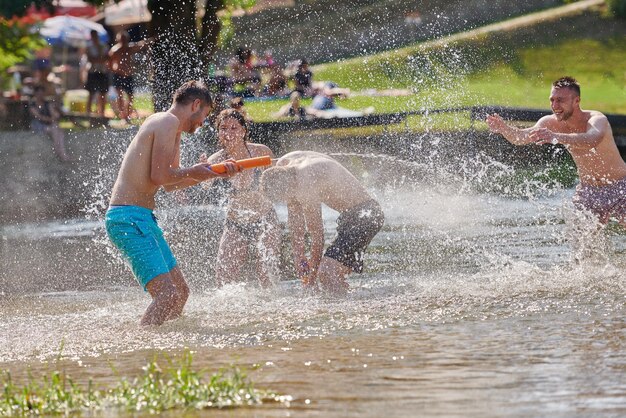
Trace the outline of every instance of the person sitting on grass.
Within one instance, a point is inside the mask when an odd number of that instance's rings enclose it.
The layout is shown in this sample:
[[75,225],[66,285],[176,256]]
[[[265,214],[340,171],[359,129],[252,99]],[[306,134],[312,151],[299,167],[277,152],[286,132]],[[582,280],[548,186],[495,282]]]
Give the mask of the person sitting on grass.
[[[365,109],[357,111],[341,107],[336,104],[336,98],[347,98],[350,94],[350,89],[346,88],[340,88],[335,82],[316,82],[314,85],[314,96],[311,105],[306,107],[300,105],[299,99],[288,104],[282,107],[279,112],[274,115],[278,117],[285,116],[295,116],[300,119],[307,117],[330,119],[331,118],[358,117],[370,114],[374,111],[373,107],[369,107]],[[294,114],[294,107],[298,109],[298,113]]]
[[290,95],[290,102],[282,107],[274,116],[277,117],[294,117],[297,119],[305,118],[306,114],[306,110],[301,105],[301,99],[311,97],[315,94],[313,87],[313,73],[309,70],[308,61],[305,59],[301,59],[298,63],[296,72],[293,76],[293,80],[295,85],[294,89]]

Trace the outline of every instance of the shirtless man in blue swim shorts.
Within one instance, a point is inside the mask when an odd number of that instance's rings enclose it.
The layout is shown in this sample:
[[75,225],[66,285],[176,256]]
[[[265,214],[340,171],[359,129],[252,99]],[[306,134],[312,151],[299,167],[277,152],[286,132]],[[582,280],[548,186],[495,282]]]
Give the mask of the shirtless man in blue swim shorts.
[[498,114],[488,116],[486,121],[491,131],[502,135],[514,145],[538,144],[562,144],[571,154],[576,164],[580,181],[573,200],[577,208],[591,212],[605,225],[612,217],[626,227],[626,165],[617,148],[610,125],[605,115],[597,111],[580,109],[580,87],[577,81],[570,77],[563,77],[552,84],[550,99],[553,114],[542,118],[531,128],[519,129],[506,124]]
[[212,99],[206,85],[196,81],[188,81],[174,93],[172,106],[165,112],[156,113],[147,118],[130,144],[124,156],[118,176],[114,185],[105,221],[106,229],[111,240],[129,264],[137,280],[153,298],[141,321],[141,325],[160,325],[165,321],[180,316],[189,294],[189,290],[175,259],[154,216],[155,195],[161,187],[167,192],[191,186],[214,177],[230,176],[240,170],[230,161],[226,162],[227,173],[223,176],[210,170],[209,165],[203,163],[184,168],[180,168],[180,145],[182,132],[192,133],[203,124],[212,109]]
[[[288,211],[288,225],[290,232],[294,264],[299,277],[306,288],[316,288],[318,279],[324,290],[330,293],[341,294],[348,292],[348,284],[344,278],[352,271],[361,273],[363,269],[363,255],[368,245],[384,224],[384,215],[379,203],[372,198],[365,188],[346,168],[327,155],[310,151],[293,151],[278,159],[275,166],[264,171],[261,177],[261,189],[273,202],[286,202]],[[341,214],[337,220],[337,236],[324,253],[324,231],[322,215],[322,203]],[[310,256],[306,256],[305,236],[308,231],[311,241]]]

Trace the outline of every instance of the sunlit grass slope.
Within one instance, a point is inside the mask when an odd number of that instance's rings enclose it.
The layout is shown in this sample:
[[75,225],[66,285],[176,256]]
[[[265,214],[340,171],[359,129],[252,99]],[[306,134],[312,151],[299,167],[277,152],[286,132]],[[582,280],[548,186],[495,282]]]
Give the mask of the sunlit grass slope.
[[[419,44],[375,55],[321,65],[313,68],[315,80],[331,80],[355,92],[371,89],[409,89],[415,93],[411,96],[383,97],[354,96],[340,102],[340,106],[355,109],[373,106],[378,113],[487,104],[523,107],[547,108],[549,88],[553,80],[564,75],[574,76],[582,83],[582,107],[597,109],[605,112],[626,114],[626,22],[605,17],[600,9],[515,30],[495,32],[447,43]],[[249,114],[256,120],[266,120],[287,101],[248,103]]]

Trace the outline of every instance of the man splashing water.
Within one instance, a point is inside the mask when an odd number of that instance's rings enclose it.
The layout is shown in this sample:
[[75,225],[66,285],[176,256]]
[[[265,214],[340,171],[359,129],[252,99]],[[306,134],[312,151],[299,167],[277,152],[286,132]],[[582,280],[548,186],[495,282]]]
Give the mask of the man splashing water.
[[615,217],[622,225],[626,226],[626,164],[622,158],[616,145],[610,125],[605,115],[600,112],[592,110],[581,110],[580,105],[580,87],[578,82],[570,77],[563,77],[553,83],[550,95],[551,108],[554,114],[542,117],[532,128],[520,129],[507,125],[498,114],[488,116],[486,121],[491,131],[502,135],[514,145],[538,144],[562,144],[571,154],[576,164],[580,181],[574,197],[576,208],[593,213],[605,225],[611,216]]
[[137,280],[153,298],[141,321],[142,325],[161,324],[165,321],[180,316],[189,294],[189,289],[153,213],[156,193],[162,186],[167,192],[195,185],[210,178],[230,176],[240,170],[232,161],[225,162],[227,173],[222,175],[213,172],[208,164],[202,163],[186,168],[180,168],[180,145],[182,132],[192,133],[203,124],[212,109],[212,99],[206,85],[196,81],[188,81],[175,92],[172,105],[166,112],[156,113],[147,118],[130,144],[124,156],[118,176],[114,186],[105,222],[108,235],[130,265]]

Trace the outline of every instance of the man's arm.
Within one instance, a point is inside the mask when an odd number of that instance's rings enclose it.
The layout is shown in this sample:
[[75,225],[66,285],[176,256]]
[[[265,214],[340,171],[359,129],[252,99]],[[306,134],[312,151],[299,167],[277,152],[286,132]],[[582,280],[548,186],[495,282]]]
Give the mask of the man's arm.
[[[199,182],[193,178],[186,178],[177,182],[173,184],[164,184],[163,189],[167,192],[169,192],[182,189],[196,185]],[[180,147],[177,148],[177,153],[172,164],[172,169],[180,169]]]
[[310,273],[314,279],[316,276],[323,253],[324,243],[324,229],[320,202],[316,204],[308,205],[304,208],[304,215],[307,229],[310,235],[311,240],[310,261]]
[[288,224],[292,249],[293,260],[295,268],[299,278],[304,282],[306,281],[309,273],[309,261],[305,253],[305,244],[306,226],[304,213],[301,204],[296,201],[291,201],[287,203],[288,215]]
[[137,42],[133,42],[129,43],[128,48],[129,46],[129,52],[134,54],[140,52],[148,47],[153,43],[154,39],[155,38],[150,38],[146,39],[143,39]]
[[[214,179],[227,177],[240,171],[242,171],[235,166],[235,160],[230,159],[226,160],[223,159],[223,153],[220,151],[207,158],[205,154],[202,154],[199,159],[200,164],[206,166],[210,169],[211,164],[222,163],[227,163],[232,162],[234,172],[230,174],[220,174],[213,172],[216,175],[214,176],[202,181],[212,182]],[[186,179],[172,185],[164,185],[163,189],[168,192],[177,190],[193,186],[199,183],[196,179]],[[178,169],[180,158],[180,148],[178,148],[178,156],[174,159],[177,163],[173,166]],[[228,164],[227,169],[228,171]]]
[[[209,169],[207,164],[200,163],[187,168],[180,168],[180,151],[179,149],[180,139],[176,124],[168,123],[158,123],[155,128],[154,139],[152,151],[151,170],[150,177],[152,182],[158,186],[162,186],[168,190],[174,190],[195,185],[203,181],[213,177],[221,177],[225,176],[213,172]],[[226,176],[231,175],[238,171],[237,167],[233,164],[226,164],[227,172]]]
[[544,144],[549,143],[553,144],[574,145],[584,145],[590,147],[594,147],[600,143],[610,130],[610,125],[607,119],[604,115],[594,115],[589,119],[586,132],[582,133],[556,133],[546,128],[537,129],[531,133],[530,137],[538,144]]
[[45,123],[49,123],[53,122],[52,118],[44,115],[40,112],[39,111],[35,105],[34,104],[29,106],[29,111],[31,115],[33,118]]
[[506,140],[515,145],[527,145],[535,142],[536,140],[530,137],[531,132],[535,129],[542,126],[545,122],[544,117],[538,121],[534,127],[522,129],[523,128],[518,128],[508,125],[499,114],[487,115],[486,122],[492,132],[501,134]]

